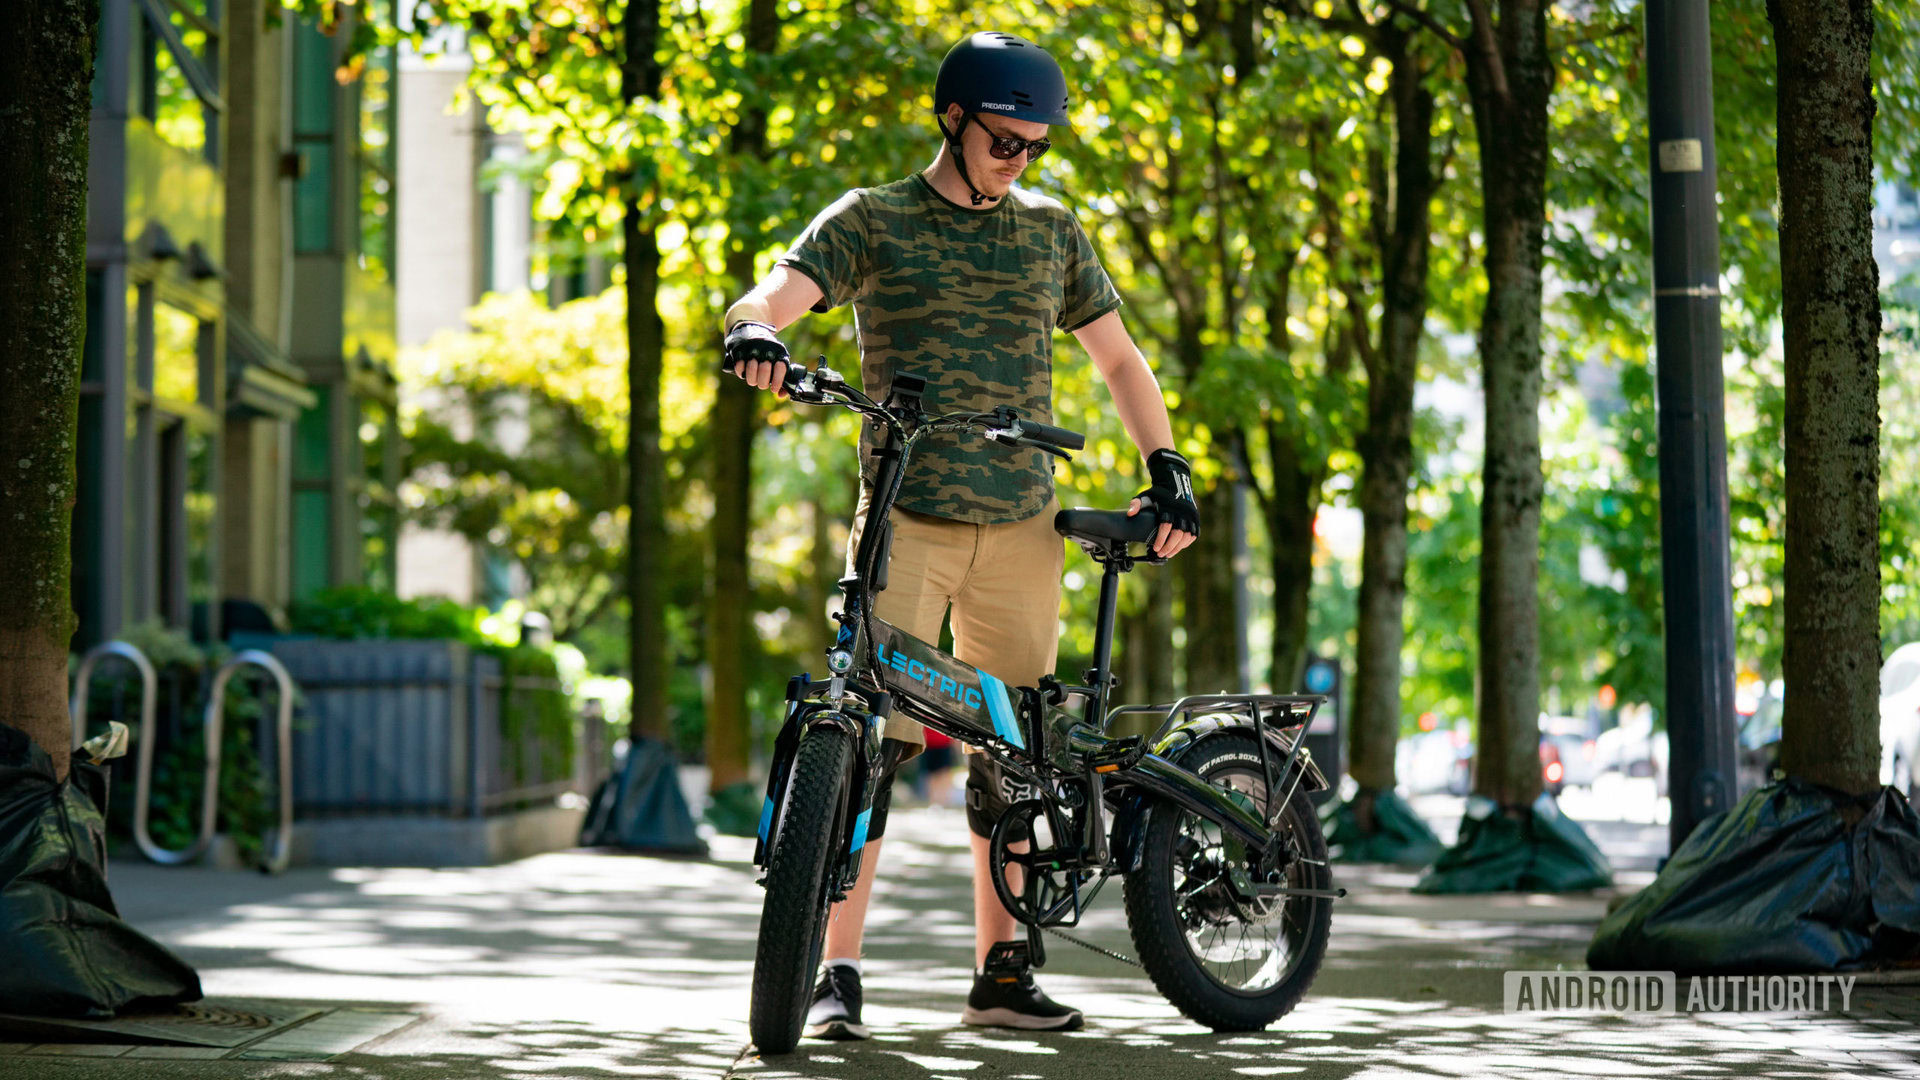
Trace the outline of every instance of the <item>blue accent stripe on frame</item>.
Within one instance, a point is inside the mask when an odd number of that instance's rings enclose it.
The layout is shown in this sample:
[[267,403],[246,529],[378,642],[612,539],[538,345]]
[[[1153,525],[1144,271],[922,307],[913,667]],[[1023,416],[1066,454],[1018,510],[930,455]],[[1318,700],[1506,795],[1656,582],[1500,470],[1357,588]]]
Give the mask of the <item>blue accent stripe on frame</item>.
[[857,852],[863,848],[867,838],[871,808],[860,814],[856,819],[850,851]]
[[1016,748],[1025,749],[1024,740],[1015,721],[1013,709],[1004,683],[995,676],[976,668],[980,678],[984,696],[997,734]]
[[767,840],[770,823],[774,808],[773,798],[769,795],[764,800],[758,828],[758,838],[763,843]]

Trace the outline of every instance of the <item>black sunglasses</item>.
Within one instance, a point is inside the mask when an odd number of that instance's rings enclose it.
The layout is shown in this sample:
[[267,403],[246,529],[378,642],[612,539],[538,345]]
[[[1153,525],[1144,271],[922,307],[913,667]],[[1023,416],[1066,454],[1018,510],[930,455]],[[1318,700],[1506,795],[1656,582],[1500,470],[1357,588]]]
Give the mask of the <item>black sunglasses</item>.
[[990,137],[989,152],[994,158],[1004,160],[1011,159],[1025,151],[1030,162],[1039,158],[1047,152],[1051,145],[1050,140],[1044,138],[1031,140],[999,135],[981,121],[978,114],[974,114],[975,123]]

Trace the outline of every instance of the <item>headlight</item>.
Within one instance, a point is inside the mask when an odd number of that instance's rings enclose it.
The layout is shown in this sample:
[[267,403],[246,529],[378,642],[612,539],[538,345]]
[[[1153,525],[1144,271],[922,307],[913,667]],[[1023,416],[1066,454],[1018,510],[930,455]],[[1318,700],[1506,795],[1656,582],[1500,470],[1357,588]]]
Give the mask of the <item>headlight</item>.
[[829,668],[833,673],[843,675],[849,671],[853,665],[853,658],[851,653],[845,649],[837,648],[830,651],[828,655]]

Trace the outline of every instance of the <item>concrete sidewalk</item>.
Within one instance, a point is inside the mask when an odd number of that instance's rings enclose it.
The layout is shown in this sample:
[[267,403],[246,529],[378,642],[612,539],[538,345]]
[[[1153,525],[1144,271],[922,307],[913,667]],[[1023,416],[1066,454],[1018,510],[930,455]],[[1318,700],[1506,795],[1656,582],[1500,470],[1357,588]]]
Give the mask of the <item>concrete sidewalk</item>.
[[[1041,980],[1052,996],[1086,1010],[1089,1027],[1073,1034],[1041,1035],[971,1029],[958,1024],[971,966],[970,868],[960,812],[926,808],[893,815],[868,936],[866,1016],[877,1036],[864,1044],[805,1042],[794,1055],[762,1061],[748,1049],[745,1020],[761,891],[753,884],[749,842],[720,838],[712,861],[681,861],[585,852],[555,853],[500,867],[448,870],[300,870],[281,877],[115,863],[114,894],[133,923],[176,948],[201,970],[209,997],[312,1004],[408,1024],[329,1060],[214,1060],[110,1045],[58,1048],[17,1044],[0,1047],[0,1077],[334,1077],[370,1080],[475,1077],[1161,1077],[1461,1077],[1537,1075],[1543,1071],[1594,1076],[1920,1076],[1920,987],[1858,986],[1848,1015],[1719,1014],[1632,1018],[1502,1013],[1502,972],[1578,966],[1607,895],[1416,898],[1411,874],[1378,869],[1335,871],[1352,896],[1336,905],[1331,954],[1306,1002],[1268,1032],[1218,1037],[1182,1019],[1136,970],[1054,938]],[[1592,829],[1629,866],[1625,886],[1647,881],[1662,826],[1620,823]],[[1104,946],[1131,954],[1115,882],[1081,932]]]

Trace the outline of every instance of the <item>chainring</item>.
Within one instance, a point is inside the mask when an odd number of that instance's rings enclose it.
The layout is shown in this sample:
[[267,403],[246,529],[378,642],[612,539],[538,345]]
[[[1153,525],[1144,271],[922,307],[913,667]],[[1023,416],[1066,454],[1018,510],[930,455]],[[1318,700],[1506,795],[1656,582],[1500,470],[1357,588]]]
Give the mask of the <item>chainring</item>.
[[[1055,836],[1042,799],[1016,802],[996,821],[990,841],[988,864],[989,876],[1002,905],[1023,925],[1044,927],[1074,924],[1091,893],[1085,886],[1099,876],[1099,870],[1074,866],[1062,846],[1062,839]],[[1028,839],[1026,852],[1011,851],[1011,836],[1023,826]],[[1022,888],[1016,893],[1007,879],[1008,865],[1022,868]]]

